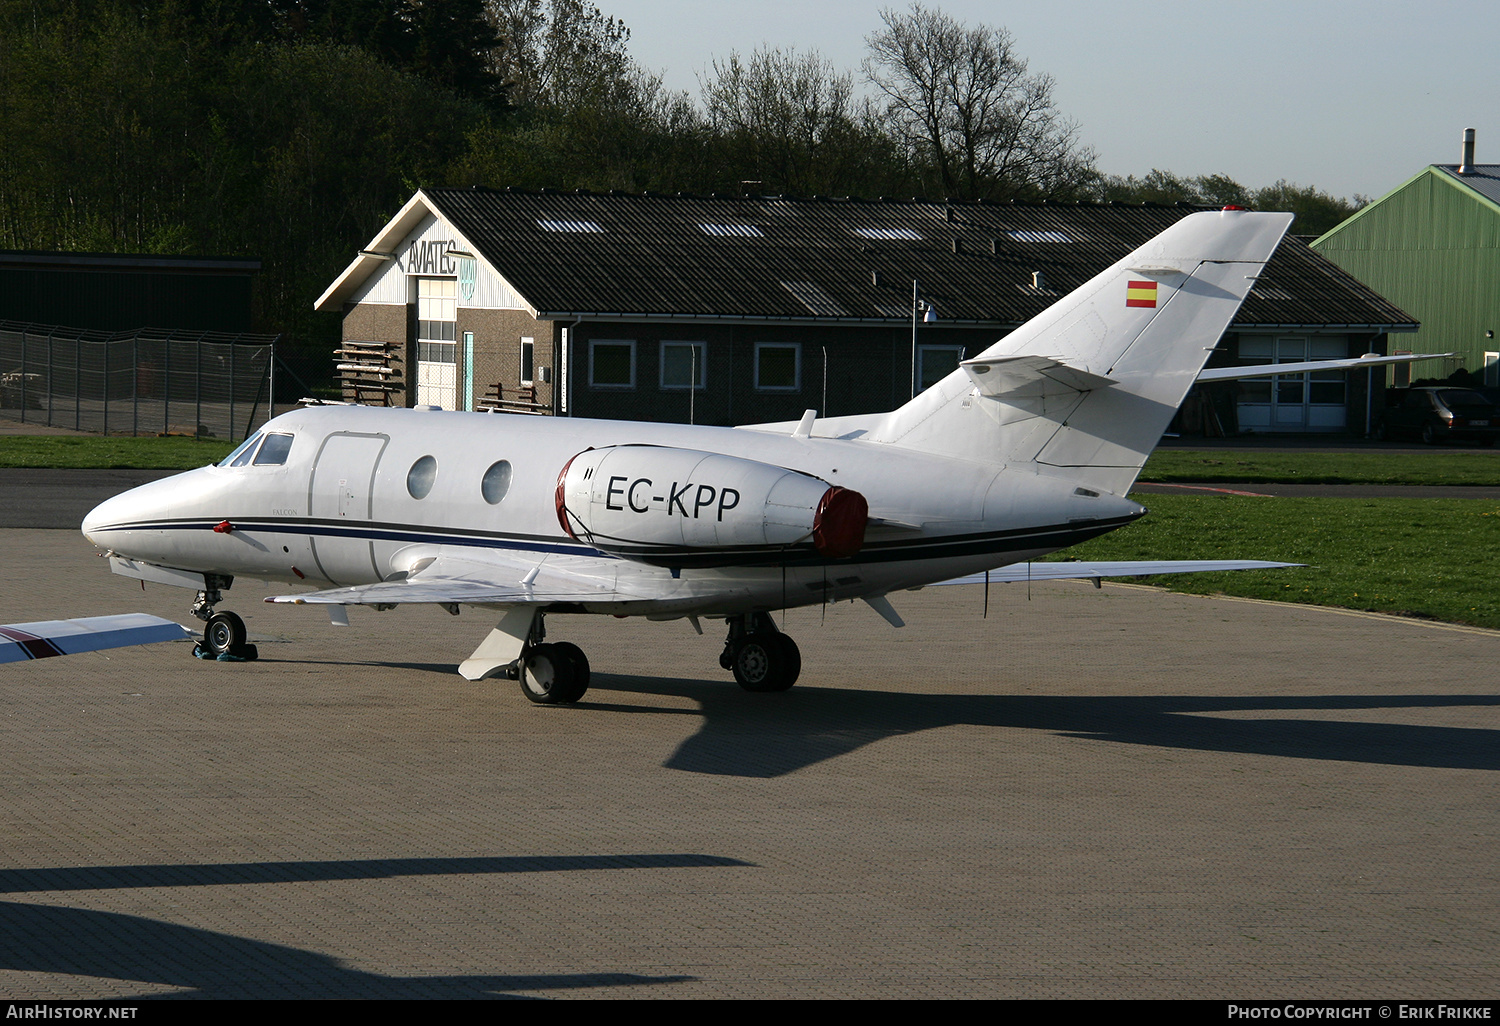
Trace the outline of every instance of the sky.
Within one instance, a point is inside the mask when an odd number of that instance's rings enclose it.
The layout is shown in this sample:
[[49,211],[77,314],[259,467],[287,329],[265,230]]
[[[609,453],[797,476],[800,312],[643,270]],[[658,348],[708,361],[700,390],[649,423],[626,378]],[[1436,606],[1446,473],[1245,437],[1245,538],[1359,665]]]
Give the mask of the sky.
[[[1500,47],[1500,3],[1468,0],[1334,2],[1330,0],[1199,0],[1195,3],[1098,2],[1094,0],[948,0],[928,4],[967,24],[1005,27],[1031,70],[1053,76],[1056,106],[1079,125],[1079,142],[1094,149],[1102,172],[1140,176],[1157,167],[1184,176],[1224,173],[1252,189],[1283,179],[1345,197],[1383,195],[1429,164],[1459,162],[1463,128],[1476,128],[1478,163],[1500,163],[1500,91],[1494,71],[1484,72]],[[802,52],[815,48],[838,67],[858,72],[868,35],[881,27],[880,8],[907,6],[846,0],[761,0],[751,3],[717,0],[594,0],[604,13],[621,19],[631,30],[629,50],[640,65],[663,76],[668,87],[694,94],[714,59],[765,47]]]

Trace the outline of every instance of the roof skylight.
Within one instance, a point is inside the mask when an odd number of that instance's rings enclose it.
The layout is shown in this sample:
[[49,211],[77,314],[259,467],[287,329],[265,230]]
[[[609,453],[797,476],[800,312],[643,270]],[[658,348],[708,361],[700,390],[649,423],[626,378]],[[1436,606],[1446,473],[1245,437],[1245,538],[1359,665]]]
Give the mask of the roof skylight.
[[1012,230],[1005,233],[1011,240],[1025,242],[1060,243],[1066,244],[1075,241],[1062,231],[1048,230],[1041,231],[1023,230]]
[[846,311],[816,283],[805,281],[780,281],[781,286],[815,315],[840,317],[847,316]]
[[862,228],[854,230],[854,234],[867,239],[883,241],[896,241],[900,240],[919,241],[924,237],[913,229],[894,227],[882,227],[880,228]]
[[699,227],[706,235],[721,237],[763,237],[763,233],[758,226],[751,224],[721,223],[700,223]]
[[597,222],[585,220],[559,219],[552,220],[546,219],[538,219],[536,223],[545,231],[554,232],[589,233],[603,233],[604,229]]

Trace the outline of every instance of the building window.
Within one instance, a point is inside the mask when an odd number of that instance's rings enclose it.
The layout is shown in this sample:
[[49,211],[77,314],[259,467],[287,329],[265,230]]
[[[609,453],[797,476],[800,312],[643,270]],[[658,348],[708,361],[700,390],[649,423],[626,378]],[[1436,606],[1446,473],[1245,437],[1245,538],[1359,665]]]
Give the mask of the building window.
[[925,390],[959,368],[964,352],[963,346],[919,345],[917,350],[919,391]]
[[635,388],[635,342],[624,340],[591,340],[589,349],[590,365],[589,385],[598,388]]
[[706,388],[706,342],[662,342],[660,346],[660,386],[663,390],[696,388],[700,390]]
[[522,337],[520,341],[519,361],[520,365],[520,385],[533,385],[534,375],[534,339],[529,337]]
[[418,351],[417,400],[418,405],[435,405],[447,409],[457,409],[457,284],[455,278],[418,278],[417,283],[417,347]]
[[454,279],[439,279],[423,278],[418,280],[417,304],[419,360],[449,363],[456,363],[456,283]]
[[800,343],[757,343],[755,349],[755,389],[765,391],[796,391],[800,389]]

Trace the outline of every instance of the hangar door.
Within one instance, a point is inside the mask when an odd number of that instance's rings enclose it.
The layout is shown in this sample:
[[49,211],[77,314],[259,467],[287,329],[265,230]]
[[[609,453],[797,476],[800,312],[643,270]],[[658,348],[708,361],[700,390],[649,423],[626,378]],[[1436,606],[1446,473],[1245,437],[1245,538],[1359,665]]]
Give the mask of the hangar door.
[[[1240,430],[1276,433],[1338,431],[1345,427],[1347,411],[1347,379],[1343,371],[1280,375],[1270,378],[1240,380],[1237,415]],[[1273,337],[1246,336],[1240,339],[1239,352],[1242,363],[1251,365],[1340,359],[1346,357],[1347,343],[1343,338]]]

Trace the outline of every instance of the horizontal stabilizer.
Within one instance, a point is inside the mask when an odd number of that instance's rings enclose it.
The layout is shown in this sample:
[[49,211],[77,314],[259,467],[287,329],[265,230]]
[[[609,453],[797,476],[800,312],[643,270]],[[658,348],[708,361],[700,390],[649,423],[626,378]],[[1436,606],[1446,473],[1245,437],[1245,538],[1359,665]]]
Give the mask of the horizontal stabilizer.
[[1455,353],[1438,353],[1434,354],[1406,354],[1391,356],[1381,356],[1369,354],[1356,358],[1276,364],[1264,364],[1210,369],[1200,372],[1196,380],[1200,383],[1204,383],[1310,372],[1322,372],[1348,370],[1451,357]]
[[936,583],[941,585],[1026,582],[1031,581],[1128,577],[1165,574],[1299,567],[1306,564],[1244,560],[1223,560],[1219,561],[1126,561],[1104,562],[1035,562],[1014,564]]
[[1107,387],[1116,383],[1112,379],[1086,371],[1048,357],[1032,355],[1028,356],[996,356],[964,361],[961,365],[981,394],[994,398],[1015,397],[1036,397],[1072,392],[1084,392]]
[[74,619],[33,622],[0,626],[0,663],[5,663],[190,638],[196,636],[194,632],[174,622],[159,617],[136,613]]

